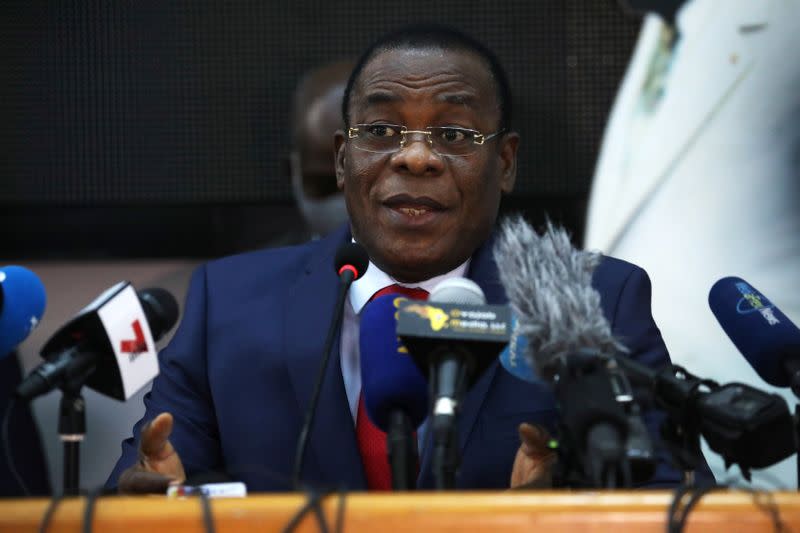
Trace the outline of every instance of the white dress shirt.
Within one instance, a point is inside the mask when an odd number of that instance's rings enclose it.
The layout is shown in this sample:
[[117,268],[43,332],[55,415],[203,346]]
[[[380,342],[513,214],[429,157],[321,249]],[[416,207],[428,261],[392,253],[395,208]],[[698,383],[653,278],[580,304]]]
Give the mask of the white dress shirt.
[[395,284],[406,287],[421,288],[430,292],[443,280],[455,277],[463,277],[467,271],[470,259],[448,273],[417,283],[403,283],[394,279],[370,262],[365,274],[351,285],[347,301],[345,305],[340,348],[342,376],[352,417],[355,425],[361,386],[359,339],[360,312],[376,292],[388,286]]

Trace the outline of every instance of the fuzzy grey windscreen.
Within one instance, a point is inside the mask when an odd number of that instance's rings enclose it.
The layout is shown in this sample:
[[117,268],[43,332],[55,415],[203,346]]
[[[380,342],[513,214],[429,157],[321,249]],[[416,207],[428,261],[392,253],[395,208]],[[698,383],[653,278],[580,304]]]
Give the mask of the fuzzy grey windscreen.
[[549,223],[541,236],[521,217],[512,217],[502,221],[500,231],[493,251],[500,279],[519,324],[519,332],[528,339],[528,356],[542,374],[542,368],[555,358],[573,353],[580,349],[591,349],[608,354],[627,350],[612,335],[610,326],[602,311],[600,294],[591,284],[594,271],[601,260],[601,254],[574,248],[566,231]]
[[275,3],[259,0],[224,2],[173,0],[30,2],[23,0],[6,0],[0,7],[0,27],[3,82],[0,86],[0,205],[181,204],[287,202],[291,196],[287,175],[288,115],[291,91],[302,71],[329,60],[355,54],[383,32],[413,20],[447,22],[476,36],[496,51],[509,73],[515,98],[515,124],[522,136],[517,194],[525,196],[586,194],[605,119],[634,43],[640,21],[624,15],[614,0],[421,1],[365,2],[352,0]]

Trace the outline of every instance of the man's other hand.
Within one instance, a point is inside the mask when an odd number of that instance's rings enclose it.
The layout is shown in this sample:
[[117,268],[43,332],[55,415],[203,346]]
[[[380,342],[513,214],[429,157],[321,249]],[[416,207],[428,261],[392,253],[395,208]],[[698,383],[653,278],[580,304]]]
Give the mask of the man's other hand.
[[518,428],[521,444],[516,454],[510,481],[510,488],[514,489],[537,488],[545,488],[552,487],[552,468],[557,458],[556,452],[547,446],[551,436],[544,428],[526,423],[522,423]]
[[120,493],[164,493],[169,485],[183,483],[185,479],[185,472],[179,456],[168,439],[172,430],[173,422],[172,414],[162,413],[142,428],[139,450],[139,459],[137,463],[123,472],[120,476],[118,485]]

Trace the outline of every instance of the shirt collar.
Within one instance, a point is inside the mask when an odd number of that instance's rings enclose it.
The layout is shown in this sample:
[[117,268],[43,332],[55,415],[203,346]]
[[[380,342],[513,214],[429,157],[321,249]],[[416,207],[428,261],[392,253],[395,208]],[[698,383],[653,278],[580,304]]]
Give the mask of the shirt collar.
[[405,283],[397,281],[381,270],[371,261],[364,275],[352,284],[349,291],[349,301],[354,311],[358,314],[370,299],[377,291],[393,284],[406,287],[421,288],[430,293],[441,281],[455,277],[464,277],[471,259],[467,259],[464,263],[447,273],[416,283]]

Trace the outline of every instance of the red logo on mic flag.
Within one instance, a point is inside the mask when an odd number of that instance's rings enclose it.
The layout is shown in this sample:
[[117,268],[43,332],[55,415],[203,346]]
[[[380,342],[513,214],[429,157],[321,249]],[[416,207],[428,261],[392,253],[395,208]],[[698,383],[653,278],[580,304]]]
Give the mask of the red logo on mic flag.
[[122,340],[120,346],[120,351],[123,353],[136,354],[147,351],[147,346],[144,334],[139,319],[133,321],[132,326],[135,335],[135,339],[126,340]]

